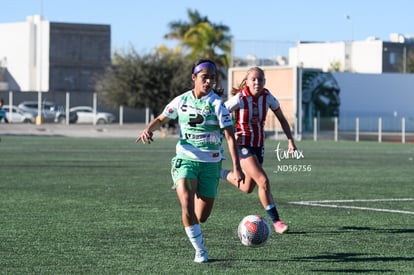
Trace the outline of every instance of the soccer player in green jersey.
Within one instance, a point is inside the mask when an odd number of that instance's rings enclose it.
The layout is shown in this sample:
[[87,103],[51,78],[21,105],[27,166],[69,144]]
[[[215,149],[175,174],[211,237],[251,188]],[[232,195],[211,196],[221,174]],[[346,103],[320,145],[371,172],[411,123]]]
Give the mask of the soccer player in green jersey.
[[175,188],[182,210],[182,221],[186,233],[196,252],[194,262],[201,263],[208,261],[208,254],[204,244],[200,224],[208,219],[211,213],[218,188],[222,156],[221,146],[222,132],[227,142],[233,165],[234,179],[239,182],[244,182],[244,175],[241,168],[233,129],[232,118],[219,96],[214,92],[213,87],[215,83],[217,71],[213,61],[206,59],[201,59],[193,65],[191,76],[194,88],[174,98],[165,108],[161,114],[149,123],[139,137],[137,137],[136,142],[151,143],[153,139],[153,131],[159,130],[161,126],[169,121],[178,118],[179,130],[179,139],[176,146],[176,154],[172,161],[171,173]]

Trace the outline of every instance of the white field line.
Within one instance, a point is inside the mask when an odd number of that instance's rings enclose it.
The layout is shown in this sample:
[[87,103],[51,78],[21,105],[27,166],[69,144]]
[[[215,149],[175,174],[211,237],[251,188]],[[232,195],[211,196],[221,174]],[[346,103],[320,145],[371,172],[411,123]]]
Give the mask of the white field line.
[[377,202],[400,201],[414,201],[414,198],[402,198],[400,199],[373,199],[339,200],[331,200],[309,201],[305,201],[289,202],[292,204],[312,206],[328,207],[335,208],[353,209],[370,211],[385,212],[395,213],[406,214],[414,215],[414,212],[410,211],[387,209],[377,208],[361,207],[345,205],[331,204],[332,203],[342,203],[365,202]]

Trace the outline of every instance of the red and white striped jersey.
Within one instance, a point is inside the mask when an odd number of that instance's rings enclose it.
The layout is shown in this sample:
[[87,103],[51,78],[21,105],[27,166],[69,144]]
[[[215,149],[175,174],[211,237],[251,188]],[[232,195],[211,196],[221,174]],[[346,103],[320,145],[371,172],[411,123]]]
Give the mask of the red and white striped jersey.
[[259,96],[253,96],[247,87],[246,87],[224,103],[228,110],[234,113],[236,122],[235,127],[236,138],[239,145],[254,147],[259,147],[264,146],[264,125],[268,109],[275,111],[281,107],[278,101],[267,89],[263,89]]

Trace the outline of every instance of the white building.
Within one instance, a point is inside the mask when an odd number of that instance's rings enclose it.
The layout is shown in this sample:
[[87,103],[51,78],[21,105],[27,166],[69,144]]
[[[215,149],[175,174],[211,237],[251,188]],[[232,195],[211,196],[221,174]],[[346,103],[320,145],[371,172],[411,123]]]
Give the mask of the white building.
[[49,91],[49,74],[45,73],[41,74],[42,71],[47,73],[49,66],[49,35],[50,25],[48,21],[43,21],[40,16],[28,16],[26,22],[8,23],[0,24],[0,34],[2,42],[0,45],[0,57],[1,63],[0,65],[3,69],[3,81],[2,90],[8,90],[10,89],[24,91]]
[[28,16],[25,22],[5,23],[0,24],[0,81],[1,85],[0,91],[29,92],[47,92],[51,93],[71,91],[82,92],[93,92],[94,75],[103,73],[105,67],[111,64],[110,41],[110,26],[106,25],[51,22],[38,15]]
[[406,39],[400,35],[392,34],[390,41],[384,41],[371,37],[363,41],[318,42],[298,42],[297,46],[289,49],[289,64],[292,66],[300,66],[306,68],[312,68],[321,69],[324,71],[342,71],[358,73],[379,73],[396,72],[405,73],[407,51],[414,46],[412,39]]

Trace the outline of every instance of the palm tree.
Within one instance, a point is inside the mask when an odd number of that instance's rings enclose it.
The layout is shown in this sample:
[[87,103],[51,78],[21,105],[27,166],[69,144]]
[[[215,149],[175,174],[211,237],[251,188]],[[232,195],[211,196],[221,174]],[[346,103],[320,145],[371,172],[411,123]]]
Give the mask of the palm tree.
[[[199,23],[187,31],[182,42],[183,45],[191,50],[189,57],[193,59],[204,57],[204,58],[208,58],[214,61],[219,69],[224,68],[228,68],[230,63],[231,41],[231,37],[226,34],[226,30],[220,27],[216,28],[208,22]],[[226,75],[220,74],[220,78],[225,78]]]
[[189,8],[188,15],[190,22],[175,21],[170,23],[171,32],[165,35],[165,38],[179,40],[181,46],[189,51],[188,57],[192,59],[199,58],[209,58],[215,62],[220,72],[219,78],[225,79],[225,75],[221,72],[223,68],[228,68],[230,63],[231,47],[231,35],[229,35],[229,27],[221,24],[214,24],[209,21],[207,16],[203,17],[196,11],[191,11]]
[[186,32],[192,27],[202,22],[208,22],[208,18],[206,17],[201,17],[201,15],[197,12],[199,11],[192,11],[188,8],[187,13],[190,20],[190,22],[189,23],[180,21],[174,21],[169,23],[169,26],[171,30],[168,34],[164,35],[164,38],[169,39],[183,40],[184,37]]

